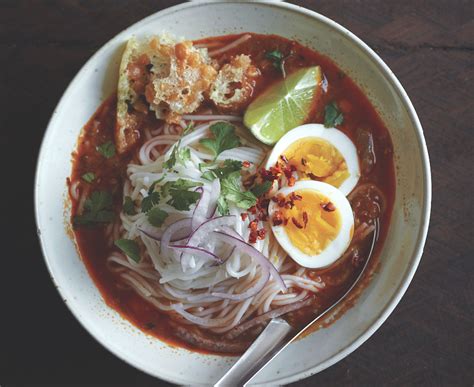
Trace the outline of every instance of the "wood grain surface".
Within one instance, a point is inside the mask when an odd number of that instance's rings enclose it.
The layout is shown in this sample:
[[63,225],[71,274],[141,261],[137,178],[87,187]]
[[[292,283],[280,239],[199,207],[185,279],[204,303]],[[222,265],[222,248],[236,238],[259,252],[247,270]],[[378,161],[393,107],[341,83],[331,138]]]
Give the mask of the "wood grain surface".
[[[401,81],[413,102],[423,124],[430,154],[433,177],[433,204],[431,226],[423,258],[411,286],[395,311],[378,331],[352,355],[325,371],[295,384],[302,386],[472,386],[474,382],[473,234],[474,158],[473,112],[474,40],[474,2],[457,0],[430,1],[412,0],[387,1],[375,0],[321,0],[297,2],[337,21],[358,35],[382,57]],[[0,386],[45,385],[111,385],[164,386],[168,385],[138,371],[118,359],[102,347],[81,327],[60,299],[48,275],[35,233],[32,193],[36,157],[49,117],[68,83],[89,57],[110,38],[129,25],[152,13],[178,3],[174,1],[138,0],[132,1],[28,0],[2,0],[0,4],[0,148],[2,183],[0,206],[2,253],[0,271]]]

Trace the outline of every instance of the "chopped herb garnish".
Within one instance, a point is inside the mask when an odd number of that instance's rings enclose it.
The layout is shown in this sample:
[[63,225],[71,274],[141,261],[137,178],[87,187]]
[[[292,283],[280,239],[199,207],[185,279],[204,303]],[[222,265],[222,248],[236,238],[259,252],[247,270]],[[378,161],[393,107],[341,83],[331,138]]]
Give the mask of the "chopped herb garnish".
[[272,186],[272,182],[268,181],[263,182],[265,183],[260,184],[256,184],[251,190],[252,193],[257,197],[259,197],[265,194],[269,191]]
[[231,201],[235,203],[238,207],[242,208],[247,209],[251,207],[256,204],[257,198],[252,192],[248,191],[243,191],[240,183],[241,177],[240,172],[236,171],[230,174],[226,177],[221,180],[221,194],[227,201]]
[[161,192],[164,197],[171,197],[167,202],[168,204],[181,211],[188,211],[191,205],[197,202],[200,197],[200,192],[188,191],[188,189],[197,187],[202,185],[202,183],[184,179],[180,179],[172,182],[171,181],[164,184],[161,188]]
[[178,141],[178,142],[174,147],[167,161],[164,162],[163,167],[166,169],[172,169],[177,164],[185,165],[185,162],[190,160],[190,149],[187,147],[181,148],[180,145],[181,141]]
[[134,261],[138,264],[141,260],[139,247],[137,242],[133,240],[127,239],[119,239],[114,242],[115,245],[120,249],[129,257]]
[[191,205],[196,203],[199,199],[201,195],[199,192],[190,191],[184,190],[170,190],[171,199],[169,199],[167,203],[172,206],[178,210],[183,211],[188,211]]
[[286,75],[284,67],[285,59],[288,57],[285,57],[281,51],[277,50],[273,50],[265,53],[265,58],[271,60],[273,64],[273,66],[279,70],[283,75],[285,77]]
[[110,158],[114,156],[115,154],[115,148],[114,144],[110,141],[107,142],[98,146],[97,147],[97,151],[101,154],[106,158]]
[[204,180],[212,181],[216,179],[216,175],[215,174],[212,170],[207,170],[209,171],[205,171],[201,176],[201,178],[206,179]]
[[325,109],[324,126],[328,128],[337,126],[342,124],[344,120],[343,114],[342,113],[335,102],[331,102],[330,104],[326,105]]
[[235,133],[235,127],[229,123],[223,122],[219,122],[210,126],[211,131],[215,137],[213,139],[209,138],[201,139],[200,143],[214,154],[214,161],[219,154],[226,150],[234,148],[240,146],[240,142],[239,138]]
[[237,160],[226,159],[221,166],[214,168],[208,170],[203,173],[201,177],[207,180],[212,181],[216,178],[222,179],[231,173],[236,171],[240,171],[242,168],[242,162]]
[[128,215],[135,215],[136,213],[135,206],[133,201],[130,196],[125,196],[123,206],[123,212]]
[[81,176],[83,180],[87,182],[88,183],[92,183],[95,179],[95,174],[92,172],[87,172]]
[[150,194],[142,200],[141,204],[141,208],[142,212],[146,213],[152,209],[155,205],[159,204],[161,198],[159,193],[157,192],[153,192]]
[[158,227],[162,226],[162,225],[168,216],[167,212],[157,207],[153,207],[147,214],[147,218],[149,223],[153,226]]
[[112,210],[112,196],[110,193],[103,191],[96,191],[91,194],[89,198],[85,200],[83,214],[75,216],[73,221],[74,225],[90,226],[102,223],[110,223],[114,218],[114,214]]
[[218,200],[217,201],[217,208],[220,215],[224,216],[229,214],[229,210],[227,201],[226,200],[223,196],[219,196]]

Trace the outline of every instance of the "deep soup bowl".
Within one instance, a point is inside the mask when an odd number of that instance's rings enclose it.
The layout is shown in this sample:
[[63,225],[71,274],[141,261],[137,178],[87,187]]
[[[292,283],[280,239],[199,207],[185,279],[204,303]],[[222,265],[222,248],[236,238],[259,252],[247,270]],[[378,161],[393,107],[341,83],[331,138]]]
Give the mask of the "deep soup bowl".
[[68,230],[67,190],[66,179],[71,171],[71,156],[82,128],[103,100],[115,90],[119,63],[124,44],[132,35],[141,36],[166,32],[192,39],[233,33],[250,32],[281,35],[296,40],[328,56],[363,89],[389,130],[393,142],[396,173],[396,196],[389,232],[380,256],[380,267],[353,307],[327,328],[320,329],[291,345],[252,381],[257,384],[272,385],[292,382],[319,372],[347,356],[371,336],[389,316],[405,292],[419,263],[427,234],[431,199],[431,185],[428,153],[418,117],[403,87],[389,68],[371,49],[352,33],[326,17],[295,5],[274,2],[242,3],[238,2],[214,3],[191,2],[163,10],[140,21],[119,34],[103,46],[82,68],[68,87],[53,114],[45,134],[38,161],[35,188],[36,219],[45,260],[53,280],[67,306],[89,333],[117,356],[137,368],[159,378],[179,384],[208,385],[219,379],[237,358],[202,354],[171,346],[142,332],[106,305],[87,272]]

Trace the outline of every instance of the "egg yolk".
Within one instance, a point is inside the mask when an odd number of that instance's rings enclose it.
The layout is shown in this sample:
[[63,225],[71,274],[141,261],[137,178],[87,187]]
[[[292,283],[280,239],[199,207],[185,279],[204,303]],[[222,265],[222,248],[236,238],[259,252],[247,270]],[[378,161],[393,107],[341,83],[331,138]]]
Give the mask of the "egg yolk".
[[295,166],[302,180],[307,179],[311,179],[325,182],[339,188],[342,184],[350,175],[344,158],[338,150],[329,142],[323,139],[311,137],[306,137],[296,141],[289,146],[284,153],[290,164]]
[[[289,220],[285,226],[285,231],[293,245],[307,255],[316,255],[321,253],[337,236],[341,228],[341,216],[339,210],[331,203],[329,198],[314,190],[299,190],[294,192],[293,197],[301,197],[301,200],[290,200],[293,204],[293,208],[282,208],[281,211],[284,218]],[[291,199],[291,194],[287,199]]]

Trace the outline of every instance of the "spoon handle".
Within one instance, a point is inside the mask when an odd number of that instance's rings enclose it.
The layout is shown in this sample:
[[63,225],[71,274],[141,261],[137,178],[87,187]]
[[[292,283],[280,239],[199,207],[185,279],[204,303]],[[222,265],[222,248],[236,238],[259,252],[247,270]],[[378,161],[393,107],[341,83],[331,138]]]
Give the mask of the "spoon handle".
[[273,318],[262,332],[242,356],[238,360],[215,385],[216,387],[231,386],[243,386],[264,366],[269,362],[269,360],[288,344],[289,338],[295,334],[295,330],[283,318]]

